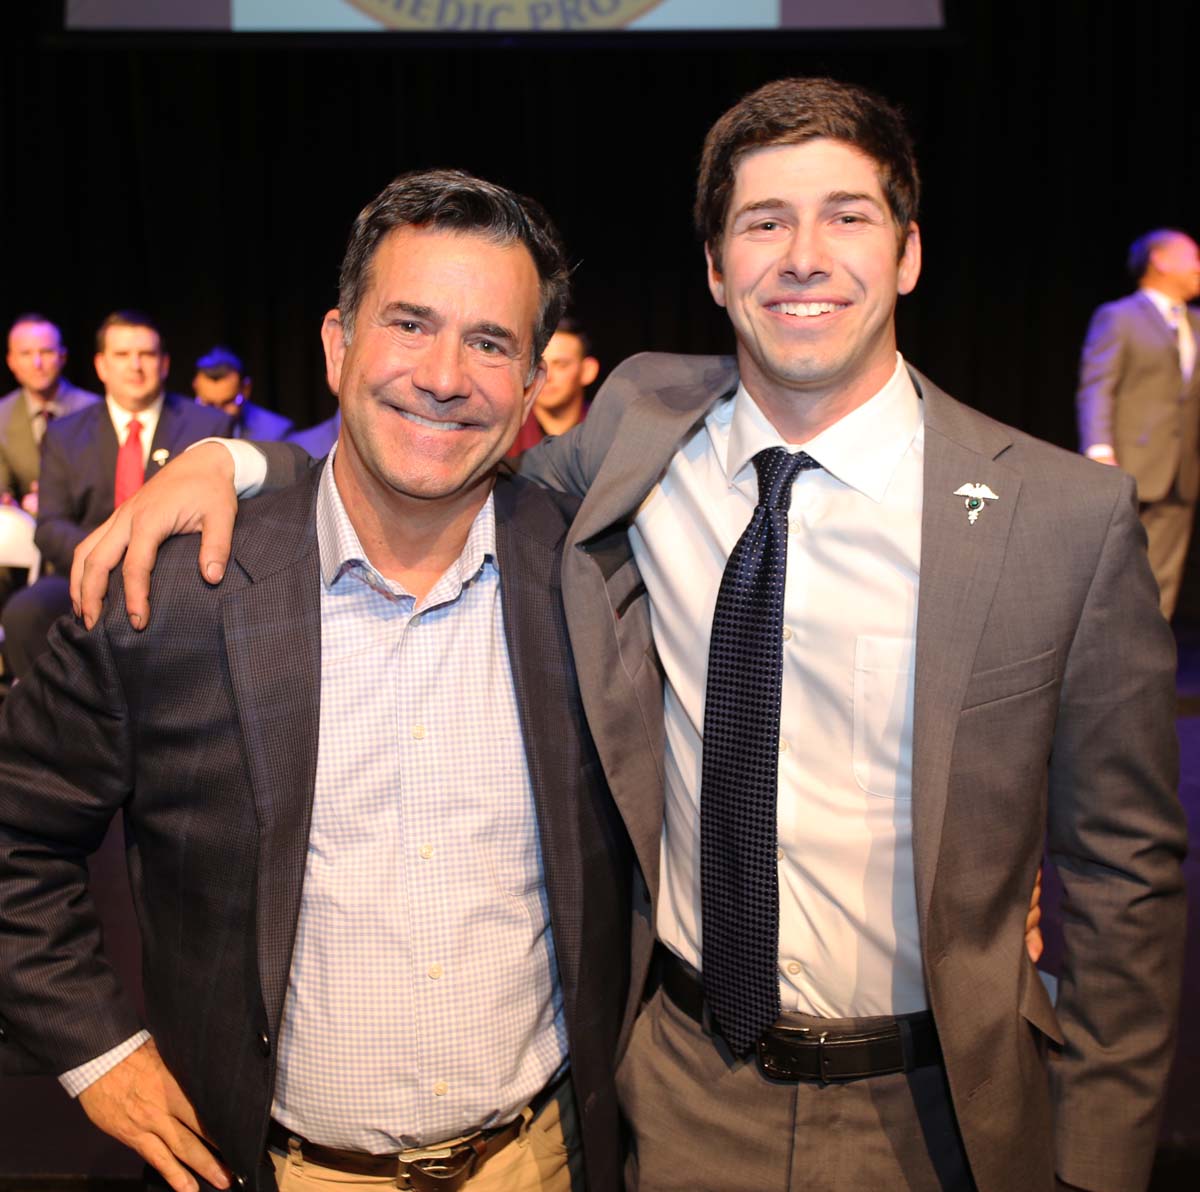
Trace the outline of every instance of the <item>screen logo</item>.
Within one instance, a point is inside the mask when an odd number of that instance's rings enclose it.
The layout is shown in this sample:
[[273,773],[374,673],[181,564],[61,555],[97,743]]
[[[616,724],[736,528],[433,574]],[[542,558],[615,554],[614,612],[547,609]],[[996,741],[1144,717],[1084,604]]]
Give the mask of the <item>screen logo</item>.
[[622,28],[636,17],[660,5],[661,0],[349,0],[354,6],[389,28],[408,31],[447,32],[480,31],[585,31]]

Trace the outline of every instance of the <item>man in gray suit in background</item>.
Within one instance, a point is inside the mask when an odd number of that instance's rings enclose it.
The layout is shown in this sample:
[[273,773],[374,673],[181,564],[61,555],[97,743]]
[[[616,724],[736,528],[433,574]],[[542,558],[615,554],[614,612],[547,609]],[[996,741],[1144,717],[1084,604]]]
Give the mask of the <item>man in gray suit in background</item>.
[[1159,587],[1162,612],[1169,620],[1175,608],[1200,488],[1200,378],[1195,367],[1200,316],[1186,304],[1200,296],[1200,249],[1191,237],[1174,229],[1158,229],[1140,236],[1130,247],[1128,269],[1138,288],[1133,294],[1099,307],[1092,317],[1082,352],[1077,403],[1081,450],[1091,458],[1127,470],[1137,481],[1140,517],[1147,533],[1150,563]]
[[33,516],[37,516],[37,490],[39,471],[39,449],[48,421],[71,414],[99,400],[97,395],[74,386],[62,376],[67,357],[59,328],[39,313],[26,313],[17,317],[8,332],[6,363],[19,387],[0,399],[0,499],[17,503]]
[[[827,79],[789,79],[763,87],[722,116],[706,139],[695,208],[714,299],[730,313],[737,358],[637,355],[613,372],[582,426],[527,453],[522,471],[583,499],[562,555],[563,599],[588,722],[638,859],[632,985],[648,971],[653,934],[663,946],[617,1080],[632,1139],[627,1185],[653,1192],[884,1188],[1019,1190],[1066,1186],[1135,1192],[1148,1178],[1177,1014],[1182,956],[1184,822],[1175,792],[1174,650],[1147,565],[1131,479],[1009,429],[955,402],[896,353],[896,299],[916,287],[921,261],[916,164],[903,120],[877,96]],[[144,625],[150,542],[210,495],[201,568],[214,580],[224,569],[229,508],[196,458],[173,469],[190,494],[170,503],[167,483],[140,504],[141,533],[127,559],[128,609]],[[1065,888],[1065,952],[1056,1006],[1022,947],[1025,903],[1047,841]],[[128,515],[95,553],[107,568],[128,540]],[[268,445],[271,483],[288,480],[279,445]],[[757,595],[729,622],[727,592]],[[733,833],[709,817],[734,804]],[[86,616],[96,616],[98,576],[90,577]],[[710,898],[714,826],[719,897]],[[754,723],[738,722],[739,701],[754,703]]]

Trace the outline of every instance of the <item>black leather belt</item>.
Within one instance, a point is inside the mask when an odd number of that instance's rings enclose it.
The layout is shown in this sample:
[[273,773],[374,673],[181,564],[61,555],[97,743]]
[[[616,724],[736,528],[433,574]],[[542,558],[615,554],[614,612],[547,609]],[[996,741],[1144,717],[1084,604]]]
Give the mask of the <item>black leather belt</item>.
[[[879,1020],[879,1024],[866,1030],[841,1028],[824,1031],[817,1027],[794,1027],[781,1020],[764,1032],[754,1046],[757,1065],[764,1076],[781,1081],[815,1080],[822,1082],[844,1081],[909,1071],[941,1062],[941,1050],[933,1018],[928,1011]],[[696,971],[665,948],[660,948],[661,983],[665,993],[682,1012],[702,1026],[708,1027],[702,983]]]
[[[477,1132],[450,1146],[433,1146],[380,1155],[325,1146],[308,1141],[272,1118],[268,1128],[267,1145],[286,1155],[297,1146],[303,1159],[316,1165],[349,1174],[386,1177],[395,1180],[397,1188],[414,1192],[456,1192],[475,1172],[479,1165],[518,1138],[527,1118],[524,1113],[505,1125]],[[569,1078],[565,1073],[543,1089],[529,1105],[531,1121]]]

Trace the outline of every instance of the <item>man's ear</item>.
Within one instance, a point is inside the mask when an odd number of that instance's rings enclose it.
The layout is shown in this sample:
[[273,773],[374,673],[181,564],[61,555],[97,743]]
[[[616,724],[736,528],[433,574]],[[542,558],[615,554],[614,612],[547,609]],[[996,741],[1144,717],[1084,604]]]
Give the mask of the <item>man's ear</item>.
[[326,360],[326,374],[328,386],[335,395],[339,393],[342,367],[347,347],[345,333],[339,310],[335,308],[326,312],[322,323],[321,334]]
[[922,259],[922,253],[919,227],[915,221],[909,225],[899,263],[897,290],[900,295],[908,295],[915,287],[920,274]]
[[160,362],[159,375],[160,381],[165,381],[169,373],[170,367],[170,354],[163,352],[160,358]]
[[95,353],[93,362],[95,371],[98,378],[102,384],[107,385],[108,377],[108,372],[105,360],[104,353]]
[[531,378],[524,391],[522,415],[521,420],[522,424],[527,419],[546,380],[548,372],[544,357],[539,357],[538,361]]
[[600,366],[598,359],[592,356],[586,356],[582,362],[580,379],[581,385],[585,388],[594,383],[598,374]]
[[725,307],[725,287],[722,273],[719,265],[715,260],[710,246],[706,243],[704,249],[707,271],[708,286],[715,302],[721,307]]

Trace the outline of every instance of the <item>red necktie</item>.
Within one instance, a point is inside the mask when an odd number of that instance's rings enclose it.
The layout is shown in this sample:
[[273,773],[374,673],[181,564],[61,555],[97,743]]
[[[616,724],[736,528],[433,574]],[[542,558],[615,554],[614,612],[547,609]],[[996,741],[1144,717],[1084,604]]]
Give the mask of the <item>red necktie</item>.
[[116,463],[114,505],[118,506],[140,489],[144,481],[144,467],[141,440],[141,423],[134,417],[129,421],[127,436],[119,450]]

